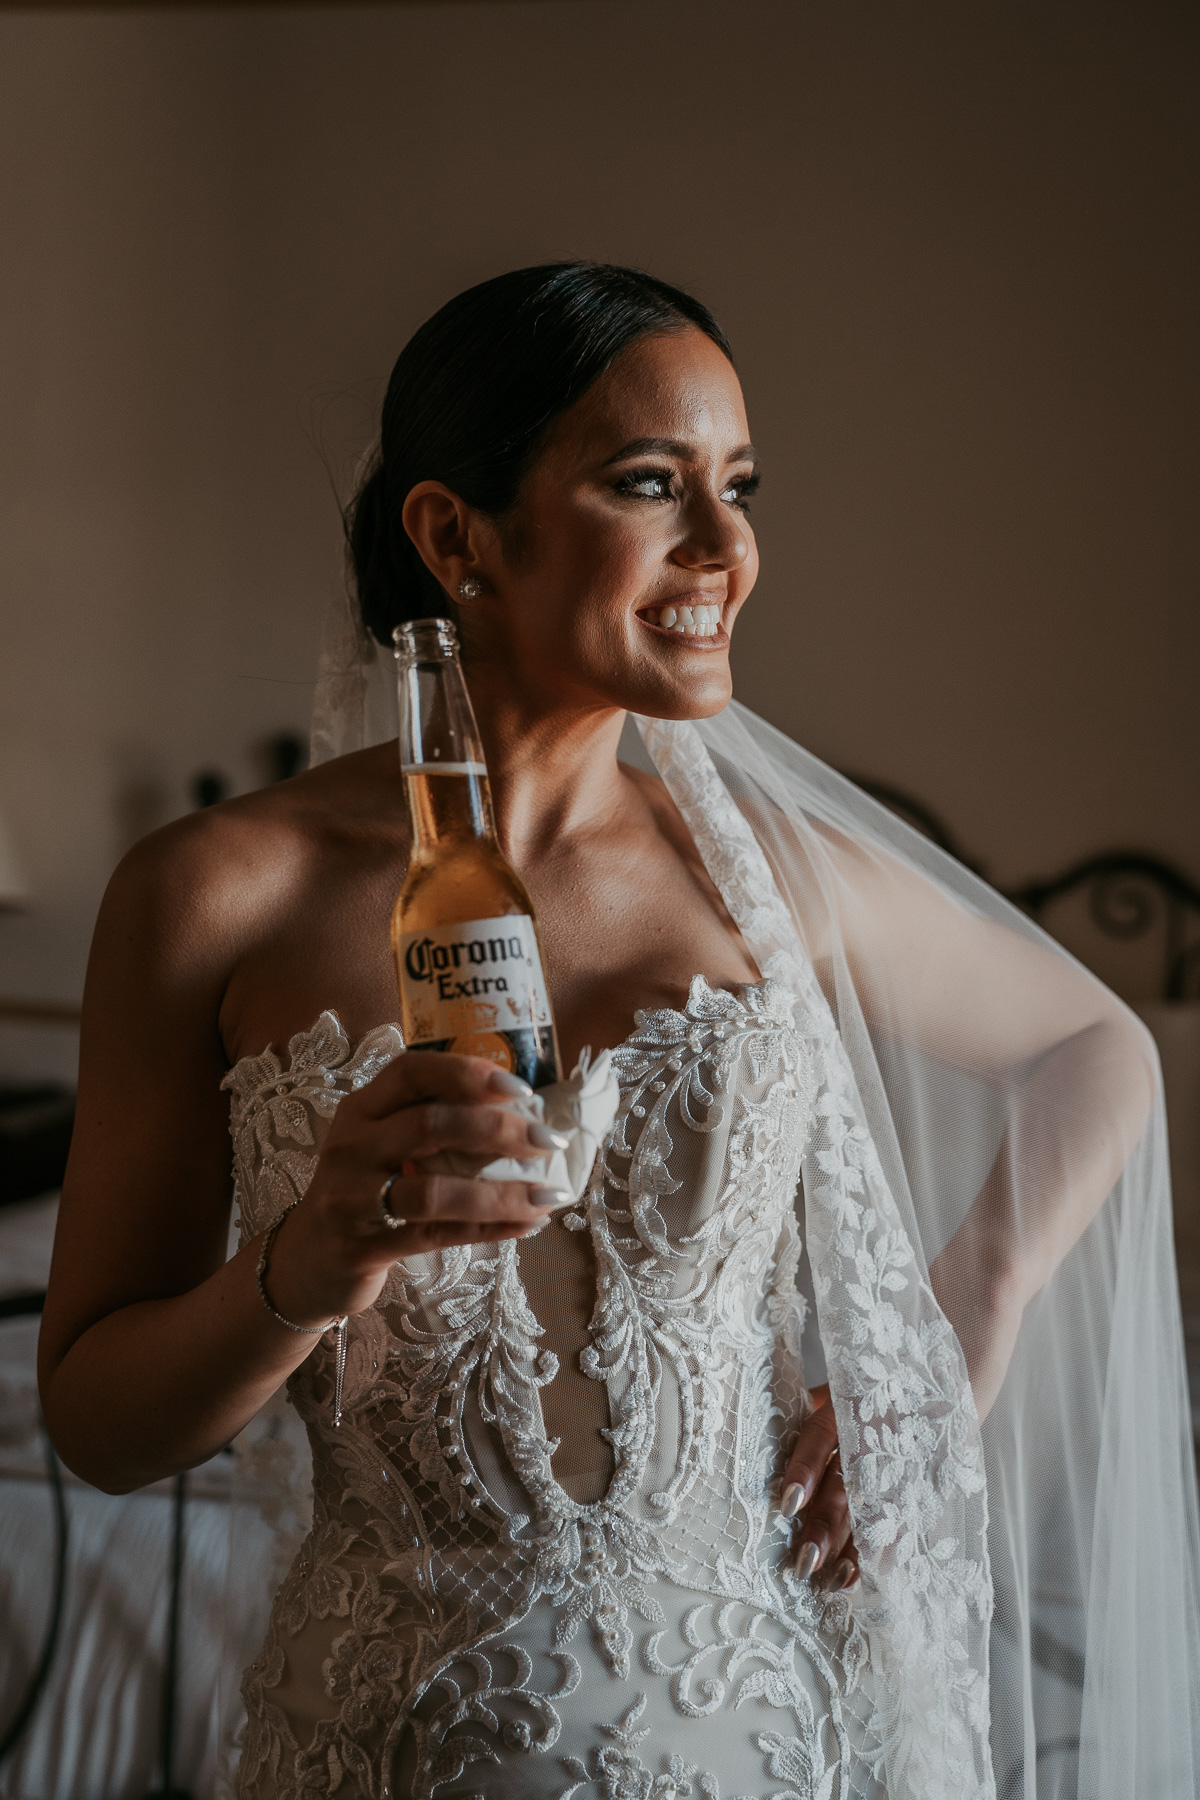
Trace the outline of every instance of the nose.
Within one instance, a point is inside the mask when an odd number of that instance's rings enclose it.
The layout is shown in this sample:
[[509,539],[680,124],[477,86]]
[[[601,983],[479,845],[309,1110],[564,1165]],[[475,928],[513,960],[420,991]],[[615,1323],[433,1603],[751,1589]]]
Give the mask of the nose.
[[697,496],[687,511],[685,535],[675,548],[672,559],[682,566],[695,569],[706,568],[731,571],[744,564],[749,553],[749,541],[742,515],[714,496]]

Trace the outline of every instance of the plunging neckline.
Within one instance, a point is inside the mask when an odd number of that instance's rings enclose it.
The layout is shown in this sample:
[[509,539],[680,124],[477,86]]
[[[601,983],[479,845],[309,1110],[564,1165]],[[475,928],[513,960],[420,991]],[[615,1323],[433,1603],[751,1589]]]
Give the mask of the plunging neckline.
[[[238,1058],[221,1085],[234,1090],[235,1124],[239,1106],[255,1110],[264,1104],[273,1115],[277,1107],[288,1109],[298,1096],[312,1103],[315,1088],[326,1096],[315,1108],[328,1118],[342,1097],[370,1081],[405,1048],[399,1026],[389,1021],[374,1027],[352,1043],[334,1009],[324,1009],[308,1032],[296,1033],[287,1041],[287,1065],[270,1043],[263,1052]],[[723,1041],[730,1030],[753,1028],[752,1017],[762,1010],[753,1000],[775,987],[788,991],[788,984],[769,974],[733,987],[715,986],[697,972],[681,1004],[636,1009],[629,1034],[610,1049],[623,1098],[600,1152],[601,1160],[616,1135],[619,1153],[627,1154],[620,1137],[627,1112],[642,1118],[645,1109],[636,1103],[668,1085],[634,1066],[627,1082],[621,1082],[621,1057],[627,1051],[636,1065],[639,1055],[665,1026],[685,1057],[688,1049],[702,1061],[714,1052],[711,1045],[702,1050],[699,1034]],[[607,1472],[602,1491],[593,1499],[577,1499],[552,1468],[555,1440],[551,1439],[541,1392],[535,1391],[528,1401],[531,1419],[536,1418],[536,1446],[545,1456],[544,1493],[553,1494],[555,1514],[583,1522],[600,1520],[621,1509],[641,1474],[623,1469],[618,1458]],[[309,1154],[315,1163],[320,1147],[308,1135]],[[299,1135],[289,1114],[286,1136]],[[611,1409],[607,1425],[597,1426],[601,1433],[614,1429]],[[572,1229],[592,1229],[581,1217]],[[785,1018],[772,1016],[771,1025],[785,1026]],[[665,1050],[668,1068],[681,1069]],[[524,1292],[524,1276],[514,1269],[515,1278]],[[478,1476],[485,1491],[492,1493],[487,1479]],[[717,1002],[710,1010],[705,999]]]

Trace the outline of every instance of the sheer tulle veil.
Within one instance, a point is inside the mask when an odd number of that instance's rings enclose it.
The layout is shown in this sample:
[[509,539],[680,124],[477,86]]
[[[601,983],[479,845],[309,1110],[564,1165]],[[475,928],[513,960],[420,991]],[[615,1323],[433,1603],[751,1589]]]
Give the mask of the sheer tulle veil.
[[[703,723],[637,721],[645,749],[700,843],[718,817],[730,850],[761,871],[764,931],[777,965],[810,996],[828,1077],[798,1200],[815,1298],[815,1329],[833,1398],[864,1580],[857,1603],[868,1625],[880,1747],[877,1774],[890,1800],[997,1795],[998,1800],[1188,1800],[1200,1790],[1200,1529],[1173,1248],[1165,1118],[1155,1046],[1137,1019],[1082,967],[980,880],[737,702]],[[245,1653],[231,1645],[230,1679],[253,1651],[245,1596],[272,1574],[303,1521],[303,1452],[280,1408],[272,1406],[241,1442],[242,1490],[256,1506],[235,1506],[235,1572]],[[344,753],[386,734],[372,719],[370,647],[347,599],[330,616],[313,711],[313,760]],[[992,1342],[1006,1298],[1021,1281],[1031,1291],[1014,1341]]]
[[[989,1583],[990,1629],[967,1638],[969,1672],[986,1675],[987,1747],[1000,1799],[1192,1795],[1200,1790],[1200,1563],[1194,1462],[1173,1246],[1165,1116],[1156,1050],[1141,1024],[1082,967],[976,877],[736,702],[695,731],[762,848],[831,1006],[901,1243],[925,1280],[1002,1164],[1005,1201],[972,1255],[945,1255],[937,1295],[966,1342],[990,1309],[992,1276],[1004,1257],[1050,1269],[1025,1309],[1004,1380],[979,1429],[986,1486],[928,1524],[955,1466],[936,1441],[937,1410],[951,1402],[920,1383],[921,1345],[943,1313],[926,1287],[924,1307],[904,1288],[886,1297],[899,1318],[865,1319],[855,1287],[887,1286],[865,1207],[844,1222],[822,1222],[807,1169],[805,1205],[820,1325],[871,1607],[903,1615],[945,1569],[964,1592],[963,1623],[973,1624],[975,1580]],[[887,1654],[895,1623],[882,1618],[880,1665],[904,1686],[914,1665]],[[930,1457],[935,1499],[912,1471]],[[902,1715],[923,1702],[912,1688],[896,1696]],[[930,1698],[953,1720],[954,1699],[944,1690]],[[903,1331],[894,1368],[879,1351]],[[1104,1136],[1112,1185],[1097,1174]],[[652,752],[673,726],[648,728]]]

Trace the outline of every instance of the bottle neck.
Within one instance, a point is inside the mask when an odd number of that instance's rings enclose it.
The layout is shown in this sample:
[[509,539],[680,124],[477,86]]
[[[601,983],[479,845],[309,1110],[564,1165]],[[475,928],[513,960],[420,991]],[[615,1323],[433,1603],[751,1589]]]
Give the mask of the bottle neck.
[[496,832],[482,744],[460,664],[456,629],[448,619],[426,619],[399,626],[395,634],[398,679],[400,759],[412,824],[414,856],[422,860],[432,852],[473,842],[495,844]]
[[486,774],[437,772],[437,765],[430,765],[435,772],[427,773],[427,767],[405,768],[403,772],[413,837],[412,854],[414,860],[425,860],[435,853],[462,849],[469,845],[496,846],[497,840]]

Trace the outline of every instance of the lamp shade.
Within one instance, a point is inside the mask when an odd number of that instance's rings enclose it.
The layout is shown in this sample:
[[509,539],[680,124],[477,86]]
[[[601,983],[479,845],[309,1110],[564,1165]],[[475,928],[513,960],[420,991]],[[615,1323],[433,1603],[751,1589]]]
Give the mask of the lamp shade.
[[0,908],[18,908],[27,903],[31,896],[24,870],[20,864],[5,815],[0,811]]

